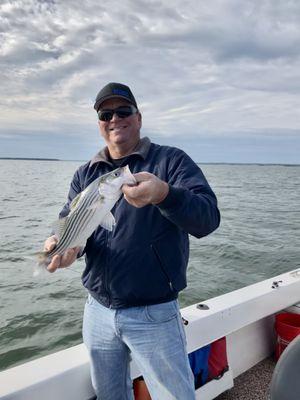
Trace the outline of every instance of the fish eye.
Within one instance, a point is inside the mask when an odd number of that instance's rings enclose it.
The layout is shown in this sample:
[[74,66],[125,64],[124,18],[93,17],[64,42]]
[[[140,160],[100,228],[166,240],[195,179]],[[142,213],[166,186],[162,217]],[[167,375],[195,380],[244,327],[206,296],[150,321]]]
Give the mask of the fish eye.
[[115,177],[119,177],[120,176],[120,172],[118,171],[113,174]]

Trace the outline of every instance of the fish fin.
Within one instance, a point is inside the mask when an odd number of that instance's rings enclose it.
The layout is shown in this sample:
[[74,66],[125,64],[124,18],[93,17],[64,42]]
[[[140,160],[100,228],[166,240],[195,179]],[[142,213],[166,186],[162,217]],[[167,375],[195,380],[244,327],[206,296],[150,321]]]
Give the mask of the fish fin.
[[34,254],[35,258],[36,256],[38,266],[46,266],[50,263],[49,252],[45,251],[40,251],[35,253]]
[[58,239],[59,241],[64,231],[65,230],[68,219],[68,217],[64,217],[59,219],[52,224],[52,228],[54,232]]
[[48,266],[51,260],[49,256],[49,252],[45,251],[40,251],[32,254],[32,258],[31,256],[29,260],[33,262],[33,277],[36,277],[46,272]]
[[39,261],[41,261],[45,259],[47,257],[48,253],[49,252],[43,251],[38,251],[40,252],[35,252],[34,255]]
[[110,211],[109,213],[105,215],[103,219],[101,220],[100,225],[104,228],[110,231],[112,231],[113,228],[116,223],[115,219],[112,213]]
[[33,267],[33,277],[35,278],[45,273],[47,269],[46,270],[46,265],[42,264],[35,264]]

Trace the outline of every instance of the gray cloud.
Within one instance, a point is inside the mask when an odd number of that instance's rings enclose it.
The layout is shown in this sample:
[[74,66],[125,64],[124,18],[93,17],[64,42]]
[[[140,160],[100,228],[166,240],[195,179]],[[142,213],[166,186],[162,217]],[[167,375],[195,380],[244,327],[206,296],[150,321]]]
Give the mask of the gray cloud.
[[[145,130],[161,136],[179,136],[183,133],[197,137],[205,134],[244,135],[252,129],[259,132],[276,129],[277,137],[285,131],[300,129],[299,102],[300,72],[300,5],[299,1],[244,0],[214,0],[209,3],[190,0],[184,3],[180,1],[136,0],[112,1],[106,4],[91,0],[83,2],[78,0],[52,1],[18,0],[13,2],[2,2],[0,6],[0,40],[1,108],[0,119],[2,130],[37,131],[48,133],[50,125],[57,133],[60,129],[76,135],[94,126],[95,118],[92,108],[93,100],[100,87],[109,81],[122,81],[132,86],[143,112]],[[22,111],[22,122],[17,118]]]

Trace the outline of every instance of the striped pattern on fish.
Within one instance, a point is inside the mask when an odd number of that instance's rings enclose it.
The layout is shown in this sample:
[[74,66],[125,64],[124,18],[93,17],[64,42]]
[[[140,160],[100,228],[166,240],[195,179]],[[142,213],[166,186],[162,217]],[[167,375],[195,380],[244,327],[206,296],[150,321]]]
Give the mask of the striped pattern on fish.
[[57,245],[53,250],[48,253],[49,258],[54,256],[54,255],[63,253],[67,249],[71,247],[75,247],[80,245],[81,243],[76,244],[76,238],[80,238],[79,233],[81,231],[85,231],[88,225],[96,213],[96,209],[86,209],[94,203],[98,197],[96,192],[90,197],[86,197],[82,203],[78,206],[78,210],[72,213],[68,219],[66,225],[64,233]]
[[121,188],[123,184],[136,184],[135,179],[131,173],[128,166],[117,168],[117,169],[96,179],[74,198],[70,206],[70,212],[66,217],[58,220],[55,224],[54,230],[55,234],[58,238],[58,242],[55,248],[48,252],[44,252],[38,253],[39,259],[39,265],[47,266],[54,255],[63,254],[67,249],[85,245],[87,240],[99,225],[111,231],[116,222],[110,211],[121,196],[122,195]]

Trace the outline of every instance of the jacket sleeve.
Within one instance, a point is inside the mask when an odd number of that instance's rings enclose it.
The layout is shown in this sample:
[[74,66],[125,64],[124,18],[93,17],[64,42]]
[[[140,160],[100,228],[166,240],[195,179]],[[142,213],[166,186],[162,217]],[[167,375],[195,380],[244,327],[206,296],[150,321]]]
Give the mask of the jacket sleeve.
[[191,158],[181,150],[177,150],[170,161],[168,168],[168,176],[169,192],[166,198],[160,203],[157,206],[163,216],[168,219],[183,230],[198,238],[205,236],[214,231],[220,225],[220,213],[217,206],[217,200],[204,175],[201,170]]

